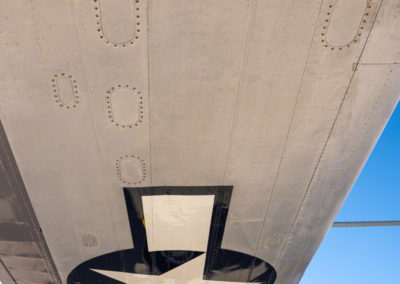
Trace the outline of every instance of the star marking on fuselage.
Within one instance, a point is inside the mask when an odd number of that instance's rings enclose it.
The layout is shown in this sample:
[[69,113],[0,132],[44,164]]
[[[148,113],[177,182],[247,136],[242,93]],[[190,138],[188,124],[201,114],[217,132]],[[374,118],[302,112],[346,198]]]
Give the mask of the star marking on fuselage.
[[206,257],[205,253],[161,275],[150,275],[130,273],[123,272],[102,270],[96,269],[90,269],[93,271],[123,283],[130,284],[238,284],[251,283],[249,282],[229,282],[225,281],[203,280],[203,273]]

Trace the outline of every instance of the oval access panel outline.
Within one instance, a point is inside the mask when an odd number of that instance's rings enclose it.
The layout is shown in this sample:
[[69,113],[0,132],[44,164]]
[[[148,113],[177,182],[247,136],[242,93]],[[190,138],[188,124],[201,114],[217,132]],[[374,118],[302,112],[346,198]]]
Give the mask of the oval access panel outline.
[[51,80],[53,96],[55,101],[60,107],[64,107],[68,109],[77,107],[79,103],[79,99],[77,82],[73,78],[70,74],[61,73],[59,74],[55,74]]
[[106,44],[110,44],[116,47],[120,46],[124,47],[133,44],[134,40],[138,38],[140,31],[141,21],[141,9],[139,0],[94,0],[95,17],[97,25],[97,31],[100,38],[104,40]]
[[323,24],[321,35],[322,39],[321,42],[327,47],[329,47],[333,50],[337,49],[341,50],[345,47],[349,47],[353,44],[359,41],[359,40],[366,31],[366,27],[369,22],[368,20],[371,16],[372,0],[335,0],[331,1],[328,1],[324,10],[322,13],[326,16],[322,18]]

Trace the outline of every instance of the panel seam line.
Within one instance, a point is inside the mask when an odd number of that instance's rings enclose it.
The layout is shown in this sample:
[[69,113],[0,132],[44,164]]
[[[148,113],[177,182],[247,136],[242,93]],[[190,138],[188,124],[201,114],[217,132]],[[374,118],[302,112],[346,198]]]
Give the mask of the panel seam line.
[[238,118],[240,110],[239,109],[239,101],[242,86],[243,82],[243,73],[245,72],[245,68],[248,50],[249,36],[249,32],[251,15],[253,7],[253,0],[249,0],[249,6],[246,19],[246,24],[244,32],[244,37],[243,50],[239,70],[239,78],[235,97],[234,101],[233,114],[233,120],[231,124],[229,138],[228,143],[228,147],[226,155],[226,159],[225,168],[223,176],[223,184],[225,185],[226,181],[227,173],[228,166],[231,153],[231,148],[234,130],[237,123]]
[[2,259],[0,257],[0,264],[5,268],[3,269],[7,272],[5,273],[8,273],[10,277],[13,281],[15,284],[17,284],[17,282],[15,278],[13,276],[9,270],[6,266]]
[[277,170],[275,176],[273,185],[272,190],[269,196],[265,215],[259,235],[257,245],[255,251],[256,255],[260,246],[262,234],[265,227],[265,224],[267,220],[268,215],[271,202],[275,191],[278,178],[283,160],[283,158],[288,140],[289,135],[291,130],[299,99],[303,84],[304,78],[308,64],[311,51],[315,36],[322,7],[323,1],[321,1],[319,9],[317,18],[315,24],[313,34],[311,38],[308,51],[307,56],[303,70],[302,75],[295,102],[290,120],[283,147]]
[[[81,35],[79,28],[78,19],[76,14],[72,3],[69,3],[69,8],[71,9],[71,13],[73,17],[73,22],[78,43],[78,48],[80,52],[79,56],[78,56],[84,78],[84,82],[86,83],[88,94],[87,99],[88,101],[90,121],[96,144],[96,149],[97,157],[101,163],[100,167],[104,173],[102,180],[103,185],[106,187],[108,186],[110,181],[107,178],[107,172],[105,166],[105,161],[102,155],[101,147],[99,141],[99,136],[96,123],[94,119],[95,115],[94,108],[94,102],[92,102],[93,94],[94,93],[93,84],[88,73],[82,56],[83,52],[82,42]],[[114,238],[118,241],[118,246],[122,246],[116,233],[118,231],[115,224],[114,215],[111,210],[109,205],[105,207],[107,211],[112,225]],[[80,231],[74,221],[73,223],[78,236]],[[105,204],[109,203],[105,200],[102,200]],[[81,250],[79,248],[80,254],[82,254]],[[108,195],[106,192],[106,199]]]
[[151,115],[151,99],[150,95],[151,91],[150,90],[151,86],[150,71],[150,13],[151,1],[149,0],[147,4],[147,79],[148,95],[147,93],[148,101],[148,110],[149,140],[149,173],[150,183],[151,187],[153,185],[152,158],[152,146]]
[[[285,249],[288,241],[293,234],[294,230],[295,224],[302,209],[306,198],[310,192],[310,188],[314,178],[323,156],[324,156],[325,150],[337,121],[338,118],[342,110],[343,105],[346,98],[349,92],[350,87],[353,80],[357,71],[358,70],[354,70],[351,77],[344,95],[342,99],[337,113],[328,135],[326,141],[322,150],[316,166],[311,177],[306,190],[304,194],[298,210],[294,219],[291,225],[290,233],[287,237],[281,250],[276,264],[277,267],[279,263]],[[383,0],[381,0],[380,4],[377,10],[376,15],[370,29],[364,45],[361,50],[360,55],[357,61],[356,65],[358,65],[360,61],[366,46],[372,30],[379,13]]]

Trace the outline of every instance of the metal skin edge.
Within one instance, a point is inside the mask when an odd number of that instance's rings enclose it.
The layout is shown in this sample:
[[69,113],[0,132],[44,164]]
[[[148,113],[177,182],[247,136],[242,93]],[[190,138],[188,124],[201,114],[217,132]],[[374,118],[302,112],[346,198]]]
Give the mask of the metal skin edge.
[[[19,208],[23,213],[26,224],[29,226],[30,230],[29,234],[31,235],[33,241],[39,246],[42,258],[44,259],[48,272],[52,277],[53,283],[60,284],[62,283],[61,279],[58,273],[54,262],[52,258],[44,236],[33,208],[17,164],[1,120],[0,121],[0,163],[3,167],[0,167],[0,172],[5,178],[10,187],[15,191],[14,193],[17,197],[18,201],[21,202]],[[10,275],[12,279],[14,279],[12,275]]]

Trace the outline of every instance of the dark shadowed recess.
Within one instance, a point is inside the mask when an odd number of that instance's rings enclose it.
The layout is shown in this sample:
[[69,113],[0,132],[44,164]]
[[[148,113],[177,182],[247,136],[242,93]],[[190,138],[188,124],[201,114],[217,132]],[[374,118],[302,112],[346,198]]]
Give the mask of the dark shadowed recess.
[[[33,208],[18,167],[4,128],[0,120],[0,279],[4,283],[16,283],[59,284],[61,280],[58,274],[43,234]],[[5,259],[11,259],[19,256],[18,265],[5,261]],[[30,263],[29,267],[23,263]]]

